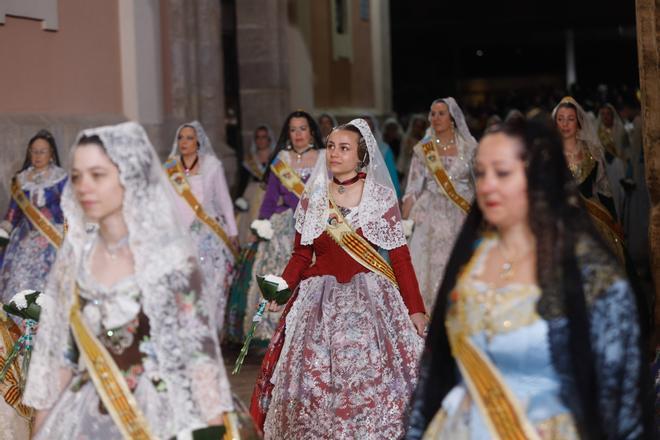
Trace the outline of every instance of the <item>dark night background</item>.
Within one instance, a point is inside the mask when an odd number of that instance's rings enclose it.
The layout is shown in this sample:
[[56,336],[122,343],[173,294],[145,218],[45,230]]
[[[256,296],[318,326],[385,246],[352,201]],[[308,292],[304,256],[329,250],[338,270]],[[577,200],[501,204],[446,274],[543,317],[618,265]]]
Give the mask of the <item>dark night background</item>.
[[[434,98],[451,95],[473,102],[484,101],[500,108],[502,100],[515,104],[519,94],[542,95],[541,90],[566,89],[565,31],[571,29],[574,33],[576,66],[578,90],[593,91],[601,82],[613,88],[634,89],[638,87],[638,72],[635,27],[635,4],[633,0],[590,0],[542,2],[528,1],[435,1],[410,0],[391,2],[392,75],[394,108],[399,114],[425,110]],[[479,80],[476,93],[474,80]]]

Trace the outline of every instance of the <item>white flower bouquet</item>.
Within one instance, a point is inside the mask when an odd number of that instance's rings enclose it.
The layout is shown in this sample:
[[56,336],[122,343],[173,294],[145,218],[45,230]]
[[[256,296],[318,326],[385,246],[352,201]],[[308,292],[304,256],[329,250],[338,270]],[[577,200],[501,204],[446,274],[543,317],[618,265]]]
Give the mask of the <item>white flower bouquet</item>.
[[272,239],[274,234],[270,220],[254,220],[251,224],[251,229],[258,238],[265,241],[268,241]]

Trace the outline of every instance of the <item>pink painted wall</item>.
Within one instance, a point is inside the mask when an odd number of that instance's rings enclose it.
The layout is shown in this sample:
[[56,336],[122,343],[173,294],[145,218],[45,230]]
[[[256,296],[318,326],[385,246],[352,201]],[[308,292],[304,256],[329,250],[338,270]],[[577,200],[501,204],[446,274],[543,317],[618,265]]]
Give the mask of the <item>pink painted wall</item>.
[[64,115],[121,114],[122,108],[118,10],[118,0],[60,0],[58,4],[59,10],[59,31],[51,32],[42,30],[40,21],[7,16],[5,25],[0,25],[0,113],[39,113]]

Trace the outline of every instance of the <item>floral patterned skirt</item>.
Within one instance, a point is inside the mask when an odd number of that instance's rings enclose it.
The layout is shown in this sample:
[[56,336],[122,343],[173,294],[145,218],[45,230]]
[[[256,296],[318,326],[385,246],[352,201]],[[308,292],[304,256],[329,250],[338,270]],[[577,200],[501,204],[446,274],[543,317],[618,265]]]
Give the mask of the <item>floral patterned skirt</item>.
[[[112,418],[105,409],[101,410],[100,399],[91,380],[87,380],[79,389],[73,386],[67,388],[49,413],[41,429],[33,439],[38,440],[67,439],[86,440],[120,440],[122,436]],[[140,409],[143,413],[152,432],[157,438],[166,439],[175,434],[171,425],[172,410],[167,401],[167,394],[158,392],[146,375],[142,374],[139,379],[134,395]],[[75,376],[71,384],[76,385],[79,378]]]
[[403,436],[406,407],[417,380],[418,359],[423,346],[423,339],[417,335],[399,292],[382,276],[372,273],[361,273],[345,284],[338,283],[333,276],[315,277],[302,281],[297,297],[286,319],[286,335],[282,352],[272,378],[274,388],[264,427],[265,439],[396,439]]
[[190,234],[195,244],[201,269],[204,277],[205,291],[208,296],[205,300],[210,310],[215,314],[213,318],[217,323],[217,328],[220,332],[223,327],[228,294],[233,274],[234,257],[224,242],[209,228],[196,218],[190,226]]
[[425,191],[415,203],[409,217],[415,221],[414,231],[409,243],[413,266],[415,270],[426,310],[430,313],[434,310],[434,304],[439,287],[444,275],[446,265],[465,218],[464,212],[446,197],[430,191]]
[[57,249],[38,231],[29,229],[28,223],[23,223],[13,230],[10,236],[10,241],[0,261],[0,302],[7,303],[17,292],[28,289],[43,291],[46,280],[56,256]]

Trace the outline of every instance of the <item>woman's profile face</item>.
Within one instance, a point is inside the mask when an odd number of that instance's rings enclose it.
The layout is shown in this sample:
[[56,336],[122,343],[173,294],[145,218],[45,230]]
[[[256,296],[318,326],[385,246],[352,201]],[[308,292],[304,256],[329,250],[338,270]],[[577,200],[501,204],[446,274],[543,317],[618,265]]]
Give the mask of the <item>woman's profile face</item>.
[[120,182],[118,167],[110,159],[101,147],[95,144],[84,144],[76,147],[73,157],[71,176],[71,181],[74,193],[88,220],[95,222],[99,222],[111,215],[121,211],[124,197],[124,189]]
[[520,158],[520,152],[523,147],[519,140],[502,133],[496,133],[484,136],[479,144],[474,167],[476,196],[478,205],[487,221],[498,229],[507,228],[528,220],[528,208],[527,181],[524,163]]
[[308,147],[312,142],[311,130],[306,117],[292,117],[289,122],[289,138],[292,145],[295,148],[299,151]]
[[38,170],[44,169],[48,166],[51,161],[52,157],[52,152],[50,144],[44,139],[38,138],[32,142],[32,143],[29,147],[29,152],[30,162],[33,167]]
[[556,124],[559,131],[561,135],[563,140],[575,138],[577,134],[578,128],[578,124],[577,113],[575,109],[568,107],[560,107],[557,111],[555,119]]
[[183,127],[179,132],[177,139],[179,152],[183,155],[190,155],[194,153],[198,150],[198,141],[197,134],[195,129],[191,127]]
[[335,176],[344,176],[354,173],[359,161],[358,156],[358,143],[359,137],[356,133],[346,130],[335,130],[330,135],[326,144],[326,162],[329,170]]

